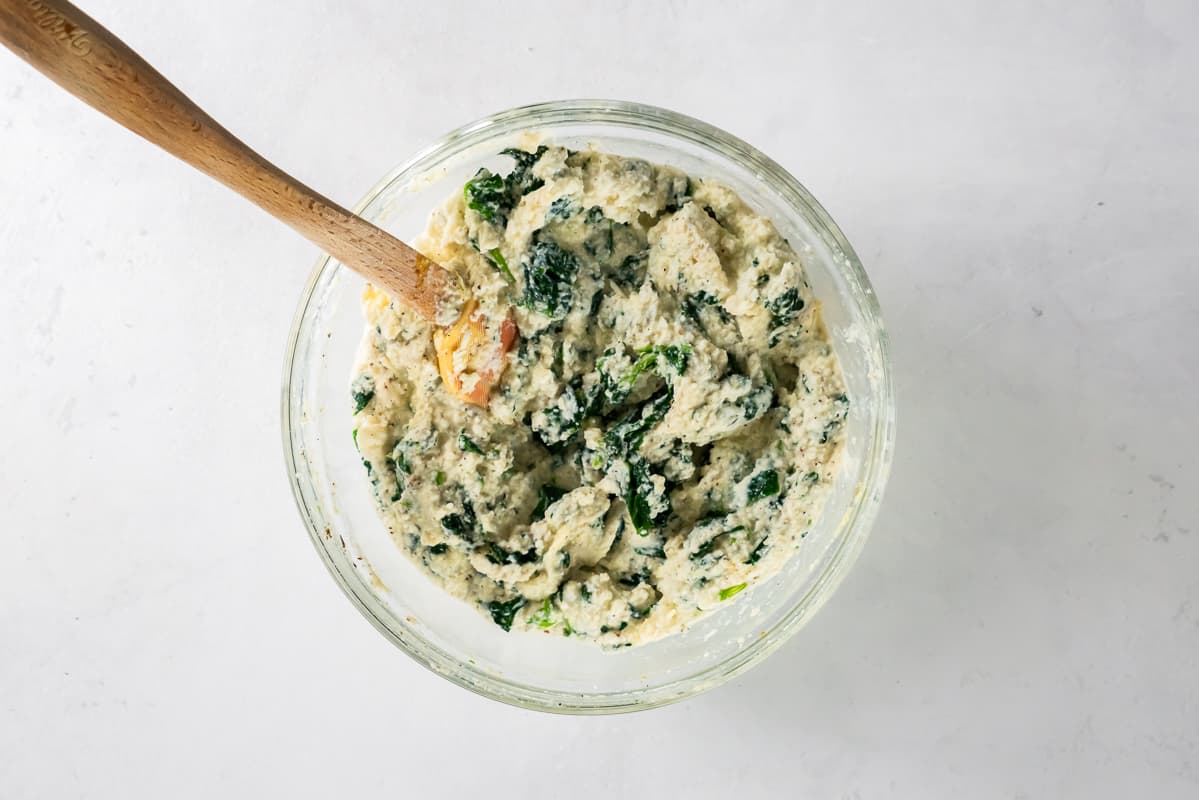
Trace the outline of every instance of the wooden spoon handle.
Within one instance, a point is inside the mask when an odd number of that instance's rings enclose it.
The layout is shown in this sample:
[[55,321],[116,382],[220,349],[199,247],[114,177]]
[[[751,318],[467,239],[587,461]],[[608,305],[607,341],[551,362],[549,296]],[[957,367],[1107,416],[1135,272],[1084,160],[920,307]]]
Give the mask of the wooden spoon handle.
[[127,128],[226,185],[318,245],[323,250],[432,321],[447,277],[445,271],[399,240],[353,214],[278,169],[224,129],[115,36],[70,3],[59,0],[0,0],[0,41],[68,91]]

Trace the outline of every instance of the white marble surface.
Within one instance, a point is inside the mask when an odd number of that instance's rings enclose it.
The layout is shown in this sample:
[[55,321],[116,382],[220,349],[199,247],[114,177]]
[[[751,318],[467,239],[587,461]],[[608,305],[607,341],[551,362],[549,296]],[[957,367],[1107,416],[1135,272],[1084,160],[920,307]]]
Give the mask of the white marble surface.
[[1199,392],[1199,7],[1192,2],[991,3],[753,3],[560,3],[506,10],[498,3],[290,2],[88,2],[86,6],[248,142],[333,197],[351,203],[386,169],[447,129],[493,110],[552,97],[611,96],[665,105],[723,126],[772,154],[810,187],[847,231],[874,278],[894,340],[901,423],[893,479],[873,538],[848,582],[815,621],[760,668],[709,695],[663,710],[618,718],[574,719],[526,713],[477,698],[424,671],[385,642],[340,595],[301,531],[281,464],[277,408],[281,355],[293,308],[315,250],[287,229],[70,98],[7,52],[0,52],[0,552],[0,798],[107,798],[524,796],[627,797],[1193,798],[1199,796],[1199,530],[1196,397]]

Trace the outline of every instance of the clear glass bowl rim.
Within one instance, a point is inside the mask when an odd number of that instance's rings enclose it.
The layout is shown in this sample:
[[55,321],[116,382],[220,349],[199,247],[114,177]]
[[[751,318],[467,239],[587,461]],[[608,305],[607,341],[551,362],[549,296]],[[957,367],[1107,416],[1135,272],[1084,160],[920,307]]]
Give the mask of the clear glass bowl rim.
[[317,285],[333,259],[323,253],[313,268],[293,320],[285,354],[281,402],[281,422],[284,456],[293,496],[314,547],[341,590],[371,624],[405,653],[435,673],[475,693],[521,708],[559,713],[600,714],[647,709],[672,703],[710,690],[761,662],[795,634],[832,594],[862,550],[878,510],[891,465],[895,438],[895,405],[888,341],[877,298],[860,260],[836,223],[805,187],[775,161],[735,136],[694,118],[654,106],[625,101],[577,99],[527,105],[493,114],[455,129],[388,172],[352,209],[359,215],[392,183],[423,173],[446,155],[497,135],[542,127],[549,123],[598,123],[650,130],[690,141],[753,169],[772,190],[801,212],[841,257],[835,264],[861,293],[857,300],[873,328],[869,332],[879,355],[879,373],[875,379],[877,412],[860,492],[840,525],[837,548],[817,581],[774,627],[731,657],[683,679],[650,688],[622,692],[568,693],[512,682],[458,661],[413,633],[401,637],[382,618],[383,610],[370,594],[360,595],[333,562],[322,538],[327,525],[318,508],[311,508],[304,497],[303,449],[292,415],[292,395],[299,365],[296,361],[303,325]]

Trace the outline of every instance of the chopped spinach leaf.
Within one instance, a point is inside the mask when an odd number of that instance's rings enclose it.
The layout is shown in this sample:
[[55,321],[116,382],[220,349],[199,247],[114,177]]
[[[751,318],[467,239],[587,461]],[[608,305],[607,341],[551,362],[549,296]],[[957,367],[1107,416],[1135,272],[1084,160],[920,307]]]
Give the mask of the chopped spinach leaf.
[[735,405],[742,409],[745,420],[751,420],[756,418],[771,407],[774,401],[774,393],[772,387],[768,384],[764,384],[751,392],[740,397],[735,401]]
[[665,559],[666,554],[662,546],[658,545],[654,546],[640,546],[632,548],[636,554],[644,556],[648,558]]
[[771,323],[774,328],[779,328],[788,324],[804,307],[804,302],[800,296],[798,288],[792,287],[773,299],[764,304],[771,315]]
[[444,530],[467,541],[475,541],[478,527],[478,523],[472,504],[468,500],[463,502],[463,511],[459,513],[452,513],[441,518],[440,523]]
[[518,611],[525,606],[527,602],[526,598],[519,596],[506,602],[494,601],[489,602],[484,605],[490,613],[494,622],[504,630],[509,631]]
[[502,227],[506,224],[508,214],[512,207],[504,178],[482,167],[464,186],[464,196],[468,208],[478,213],[485,221],[494,223]]
[[545,182],[533,176],[532,171],[534,166],[548,148],[541,145],[535,152],[529,152],[514,148],[508,148],[501,151],[501,155],[507,155],[513,158],[516,164],[505,180],[506,186],[510,200],[513,206],[518,202],[520,197],[543,186]]
[[715,547],[717,542],[719,535],[705,542],[694,552],[689,556],[690,560],[697,561],[711,554]]
[[442,542],[427,548],[429,553],[436,555],[442,555],[449,551],[449,544]]
[[411,474],[412,470],[409,452],[411,448],[418,446],[417,444],[409,440],[400,440],[393,449],[390,458],[394,464],[397,472],[401,471],[406,474]]
[[681,176],[674,179],[671,188],[671,199],[664,209],[664,213],[672,213],[676,212],[684,205],[691,200],[692,190],[692,186],[690,178]]
[[640,351],[642,358],[652,357],[651,366],[657,366],[656,357],[660,356],[672,367],[676,374],[681,375],[686,371],[689,357],[692,350],[689,344],[676,345],[654,346]]
[[698,561],[711,554],[715,548],[718,540],[722,537],[740,531],[745,530],[745,526],[739,525],[725,531],[720,532],[704,543],[694,552],[688,557],[692,560]]
[[511,211],[525,194],[542,186],[544,182],[532,175],[533,166],[545,151],[546,147],[541,147],[534,153],[513,149],[506,149],[501,153],[512,157],[516,163],[506,178],[482,168],[464,186],[463,191],[467,207],[476,212],[486,221],[504,227]]
[[653,488],[646,465],[639,459],[634,463],[630,463],[628,487],[625,494],[625,500],[630,519],[637,533],[644,536],[653,526],[653,514],[651,505],[649,501]]
[[663,419],[668,411],[673,400],[673,393],[668,386],[641,406],[631,410],[603,435],[603,444],[604,454],[610,461],[631,455],[638,449],[646,433]]
[[515,284],[515,278],[509,267],[505,258],[499,248],[494,248],[489,250],[487,255],[488,259],[502,274],[507,282],[511,284]]
[[465,539],[471,539],[474,535],[474,529],[473,522],[466,516],[462,514],[454,513],[441,518],[440,522],[443,529],[450,533],[461,537]]
[[772,469],[767,469],[754,475],[749,481],[747,487],[747,502],[751,504],[766,497],[778,494],[780,490],[779,478],[777,472]]
[[446,481],[446,474],[441,471],[436,471],[434,477],[434,481],[435,485],[439,486],[443,485]]
[[582,378],[577,378],[569,383],[554,404],[544,409],[532,418],[531,426],[544,444],[549,448],[553,448],[566,442],[577,433],[585,416],[589,413],[591,402],[582,388]]
[[592,230],[583,243],[584,250],[603,264],[607,263],[612,256],[615,248],[615,222],[604,217],[599,207],[594,207],[589,211],[586,219]]
[[658,602],[657,598],[647,606],[641,609],[630,607],[630,614],[633,619],[641,619],[648,615],[648,614],[656,604]]
[[684,295],[680,303],[683,316],[690,321],[703,332],[707,334],[707,328],[703,320],[704,316],[704,310],[708,309],[715,314],[722,324],[729,324],[732,320],[732,316],[723,307],[715,296],[705,291]]
[[654,370],[666,378],[668,373],[659,368],[660,359],[673,370],[673,374],[681,375],[685,372],[691,350],[690,344],[651,346],[638,351],[638,358],[628,370],[618,378],[614,378],[603,369],[603,358],[598,365],[605,395],[609,403],[616,405],[624,402],[634,387],[639,376],[646,370]]
[[549,506],[565,495],[567,491],[551,484],[547,484],[540,487],[538,494],[538,502],[532,513],[531,522],[534,522],[543,519]]
[[[619,578],[618,582],[623,585],[630,588],[634,588],[644,582],[648,582],[651,577],[651,573],[647,568],[642,570]],[[653,548],[643,548],[648,550]]]
[[354,405],[354,414],[360,413],[370,402],[373,399],[375,391],[375,384],[373,376],[364,374],[356,378],[351,385],[351,394]]
[[612,279],[619,285],[627,290],[638,289],[644,281],[646,267],[648,263],[648,250],[625,257],[612,274]]
[[573,299],[573,283],[578,270],[578,260],[552,240],[536,235],[522,264],[524,284],[523,304],[554,319],[562,319],[570,310]]
[[768,536],[762,539],[754,548],[745,562],[747,564],[754,564],[758,562],[764,554],[767,548]]
[[472,453],[485,456],[486,454],[464,431],[459,434],[457,441],[458,448],[463,452]]
[[494,542],[488,542],[486,555],[489,561],[498,565],[509,564],[516,564],[521,565],[536,562],[539,557],[535,547],[523,552],[506,550]]
[[551,203],[547,212],[547,221],[555,219],[559,219],[564,220],[569,219],[573,212],[572,203],[570,198],[564,196],[556,199]]

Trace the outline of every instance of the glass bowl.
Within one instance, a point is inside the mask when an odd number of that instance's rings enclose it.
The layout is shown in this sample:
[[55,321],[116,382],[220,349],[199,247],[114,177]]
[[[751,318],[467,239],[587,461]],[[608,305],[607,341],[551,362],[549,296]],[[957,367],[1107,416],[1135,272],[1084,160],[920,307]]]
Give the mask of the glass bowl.
[[655,107],[615,101],[565,101],[522,107],[484,118],[454,131],[386,175],[356,206],[355,212],[409,241],[424,228],[428,214],[484,165],[494,170],[506,163],[497,153],[531,130],[550,141],[578,149],[588,145],[616,154],[639,157],[724,183],[775,224],[800,254],[814,292],[823,302],[825,320],[852,400],[842,465],[824,513],[780,574],[758,585],[680,634],[641,646],[613,651],[559,636],[504,632],[478,611],[440,589],[401,553],[378,518],[366,475],[351,438],[350,372],[363,326],[359,303],[364,281],[330,257],[319,259],[299,305],[286,354],[282,392],[283,445],[295,500],[317,551],[344,592],[379,631],[427,668],[472,691],[517,706],[554,712],[607,713],[654,707],[707,691],[761,661],[810,619],[839,584],[862,547],[877,510],[891,460],[894,437],[894,404],[887,345],[878,303],[861,264],[839,229],[815,199],[779,165],[747,144],[705,123]]

